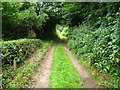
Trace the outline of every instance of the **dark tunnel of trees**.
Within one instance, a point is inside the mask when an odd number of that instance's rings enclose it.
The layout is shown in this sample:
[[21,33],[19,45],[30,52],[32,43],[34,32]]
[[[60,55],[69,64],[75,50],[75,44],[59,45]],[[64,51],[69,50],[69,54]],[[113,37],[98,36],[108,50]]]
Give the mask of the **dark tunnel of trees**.
[[[120,5],[117,3],[93,3],[95,4],[88,2],[90,3],[84,2],[85,3],[71,2],[39,2],[35,3],[25,2],[21,3],[17,2],[3,2],[2,5],[3,6],[2,13],[2,26],[3,36],[3,40],[17,39],[22,38],[41,38],[41,39],[45,38],[49,36],[54,36],[55,28],[56,24],[58,24],[67,25],[71,27],[78,26],[83,23],[85,22],[88,23],[96,28],[97,28],[104,24],[106,26],[114,19],[115,19],[117,14],[119,10],[118,8]],[[109,18],[109,20],[106,20],[106,18]],[[115,23],[110,23],[113,24]]]

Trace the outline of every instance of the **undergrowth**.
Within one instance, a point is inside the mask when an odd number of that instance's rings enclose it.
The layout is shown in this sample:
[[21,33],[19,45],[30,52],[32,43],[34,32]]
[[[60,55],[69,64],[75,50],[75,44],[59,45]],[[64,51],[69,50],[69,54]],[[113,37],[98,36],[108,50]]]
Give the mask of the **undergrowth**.
[[[85,25],[81,25],[78,27],[71,28],[70,32],[68,36],[68,45],[70,49],[74,51],[74,54],[78,56],[78,58],[83,58],[79,60],[83,63],[84,62],[85,62],[89,63],[90,67],[93,67],[97,69],[99,73],[103,73],[105,75],[105,78],[100,77],[103,78],[99,84],[105,87],[110,88],[117,88],[119,87],[120,67],[120,63],[119,65],[120,59],[120,48],[119,44],[120,40],[119,38],[120,36],[119,31],[118,24],[112,25],[114,26],[104,27],[102,26],[97,29],[96,29],[84,24]],[[108,78],[111,80],[105,79],[106,78]],[[106,77],[107,76],[109,77]]]

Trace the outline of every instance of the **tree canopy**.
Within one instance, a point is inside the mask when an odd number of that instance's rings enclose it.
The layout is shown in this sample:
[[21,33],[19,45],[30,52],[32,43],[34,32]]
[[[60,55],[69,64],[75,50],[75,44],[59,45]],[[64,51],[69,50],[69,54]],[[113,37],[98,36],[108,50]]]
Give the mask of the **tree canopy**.
[[105,27],[110,26],[108,25],[113,25],[119,22],[118,20],[120,16],[119,12],[120,10],[120,5],[117,3],[105,3],[97,2],[93,4],[92,2],[50,2],[39,2],[35,3],[25,2],[3,2],[2,5],[3,7],[2,12],[3,10],[2,17],[3,25],[2,23],[3,31],[3,39],[5,40],[23,38],[43,38],[53,35],[55,31],[55,28],[56,24],[61,24],[71,26],[71,27],[78,26],[83,23],[87,23],[91,25],[95,28],[97,28],[101,26],[101,25]]

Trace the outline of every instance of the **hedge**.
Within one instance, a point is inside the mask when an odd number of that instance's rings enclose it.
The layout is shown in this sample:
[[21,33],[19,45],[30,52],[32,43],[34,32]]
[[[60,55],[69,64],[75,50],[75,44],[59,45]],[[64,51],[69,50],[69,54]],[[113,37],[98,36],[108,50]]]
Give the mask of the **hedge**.
[[42,43],[40,39],[21,39],[17,40],[9,41],[4,41],[0,42],[1,46],[2,44],[2,50],[1,48],[2,52],[1,55],[3,67],[5,65],[12,65],[14,60],[17,62],[15,63],[21,63],[22,62],[31,54],[38,48],[42,46]]
[[[51,46],[52,44],[53,46],[53,41],[42,41],[42,46],[35,51],[33,55],[35,55],[34,58],[30,58],[32,57],[25,59],[25,61],[29,61],[29,63],[20,63],[19,67],[18,68],[18,64],[16,70],[13,70],[13,65],[11,66],[10,67],[5,65],[5,67],[3,67],[2,73],[2,77],[1,79],[2,83],[2,87],[3,89],[12,88],[30,88],[35,85],[33,85],[34,83],[33,74],[36,73],[37,68],[42,59],[43,59],[44,55]],[[39,39],[38,42],[40,41]]]

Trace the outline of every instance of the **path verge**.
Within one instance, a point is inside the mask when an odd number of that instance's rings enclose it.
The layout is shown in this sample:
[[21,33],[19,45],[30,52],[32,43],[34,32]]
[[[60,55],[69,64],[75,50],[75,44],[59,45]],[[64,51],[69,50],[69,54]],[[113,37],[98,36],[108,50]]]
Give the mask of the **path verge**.
[[77,70],[80,75],[81,75],[83,83],[83,87],[86,88],[100,88],[100,86],[94,81],[93,77],[89,75],[85,69],[84,69],[82,65],[80,65],[80,64],[73,54],[72,54],[71,50],[70,52],[66,44],[64,44],[64,49],[67,53],[72,62],[74,66]]

